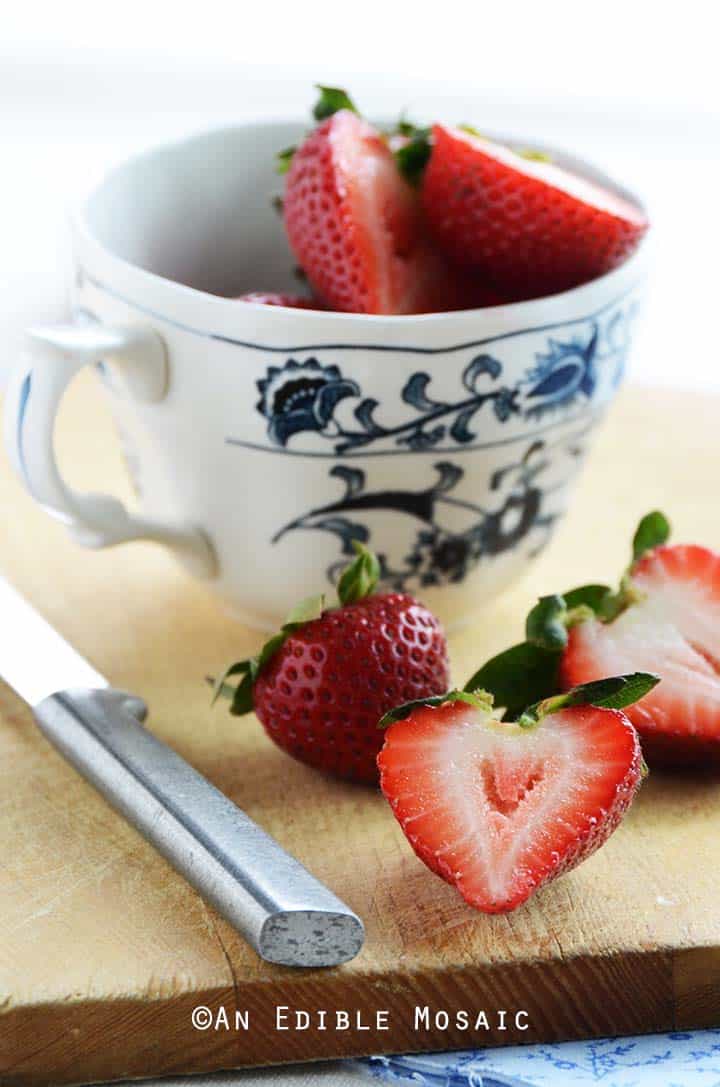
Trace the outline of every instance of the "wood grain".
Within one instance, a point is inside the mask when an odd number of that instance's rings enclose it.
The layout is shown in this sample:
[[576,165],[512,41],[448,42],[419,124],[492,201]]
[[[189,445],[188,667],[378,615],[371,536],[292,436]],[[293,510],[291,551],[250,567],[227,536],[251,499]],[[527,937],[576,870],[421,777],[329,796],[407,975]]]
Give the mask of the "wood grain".
[[[382,799],[372,791],[327,780],[275,750],[253,718],[236,721],[220,710],[210,712],[202,677],[256,647],[257,637],[228,618],[202,586],[187,579],[161,549],[144,544],[98,553],[81,551],[26,498],[3,465],[0,476],[3,515],[0,568],[114,684],[145,694],[153,710],[149,725],[318,874],[366,920],[368,944],[356,961],[334,971],[294,971],[262,964],[237,935],[48,746],[15,696],[0,687],[0,1083],[8,1085],[61,1084],[375,1052],[433,1049],[716,1025],[720,1022],[720,785],[716,777],[652,774],[622,827],[599,853],[507,918],[478,916],[415,859]],[[481,660],[521,635],[521,619],[536,594],[587,580],[614,579],[627,561],[628,541],[638,516],[656,505],[671,513],[677,539],[697,539],[720,547],[716,473],[720,454],[719,399],[690,394],[632,389],[623,395],[600,435],[576,501],[548,551],[518,586],[450,640],[455,677],[462,681]],[[82,378],[69,395],[57,439],[77,485],[125,486],[100,393]],[[378,1009],[387,1009],[390,1029],[276,1031],[276,1006],[360,1012],[367,1023]],[[446,1011],[486,1010],[492,1027],[478,1033],[455,1028],[412,1029],[415,1005]],[[249,1031],[193,1030],[189,1015],[197,1004],[250,1012]],[[529,1030],[514,1029],[511,1015],[527,1010]],[[505,1008],[509,1030],[500,1030],[494,1014]]]

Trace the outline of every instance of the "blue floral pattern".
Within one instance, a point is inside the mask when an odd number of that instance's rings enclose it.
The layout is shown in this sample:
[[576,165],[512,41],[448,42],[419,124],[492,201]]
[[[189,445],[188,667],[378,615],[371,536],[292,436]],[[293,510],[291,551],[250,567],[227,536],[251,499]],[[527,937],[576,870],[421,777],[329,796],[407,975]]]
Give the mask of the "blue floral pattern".
[[[536,350],[521,378],[509,383],[503,378],[506,367],[501,343],[488,343],[494,350],[472,353],[460,372],[457,396],[440,396],[433,392],[431,375],[421,368],[411,373],[399,391],[400,404],[384,404],[363,393],[360,382],[344,373],[336,361],[321,363],[317,357],[289,358],[281,365],[271,365],[257,383],[260,398],[256,408],[265,419],[267,437],[273,446],[286,449],[297,434],[315,434],[328,444],[331,455],[355,455],[372,447],[382,451],[429,451],[442,445],[445,449],[471,447],[478,437],[478,418],[489,413],[493,424],[482,423],[483,437],[503,430],[512,419],[536,421],[546,416],[563,416],[574,404],[592,403],[598,393],[601,366],[609,370],[604,386],[605,394],[616,387],[624,369],[634,305],[616,307],[605,316],[575,323],[561,335],[547,336],[543,350]],[[391,425],[380,421],[379,414],[401,417]],[[352,411],[337,412],[342,402],[354,400]],[[229,444],[246,445],[242,439],[229,437]]]
[[[530,559],[543,548],[565,506],[567,491],[586,449],[585,437],[601,417],[623,374],[637,305],[633,290],[586,317],[499,333],[487,339],[440,346],[338,343],[266,348],[275,361],[263,363],[253,379],[258,392],[257,413],[244,434],[225,436],[226,444],[290,457],[327,459],[328,471],[314,472],[316,502],[273,532],[272,543],[276,545],[292,532],[322,532],[338,540],[337,556],[324,559],[328,580],[334,582],[355,541],[366,542],[379,554],[383,587],[409,592],[462,583],[481,564],[512,552]],[[403,457],[397,474],[372,458]],[[484,456],[468,464],[464,456],[480,449]],[[434,360],[427,370],[416,364],[419,357]]]
[[566,342],[549,339],[546,353],[539,353],[536,357],[536,365],[528,372],[526,380],[527,390],[525,394],[527,401],[535,401],[524,410],[527,417],[539,417],[554,409],[568,407],[581,397],[591,398],[597,384],[596,358],[599,330],[595,324],[588,342],[584,344],[578,337]]
[[355,1067],[380,1080],[414,1084],[418,1087],[571,1087],[588,1087],[599,1084],[603,1087],[720,1087],[720,1034],[719,1030],[676,1032],[659,1035],[501,1048],[417,1056],[379,1057],[353,1063]]
[[326,433],[331,424],[335,409],[341,400],[349,396],[360,396],[360,390],[356,383],[343,378],[338,367],[334,365],[323,366],[313,357],[301,364],[291,357],[282,368],[271,366],[268,370],[266,376],[257,383],[261,398],[256,407],[268,419],[268,436],[276,445],[285,446],[293,435],[305,431]]

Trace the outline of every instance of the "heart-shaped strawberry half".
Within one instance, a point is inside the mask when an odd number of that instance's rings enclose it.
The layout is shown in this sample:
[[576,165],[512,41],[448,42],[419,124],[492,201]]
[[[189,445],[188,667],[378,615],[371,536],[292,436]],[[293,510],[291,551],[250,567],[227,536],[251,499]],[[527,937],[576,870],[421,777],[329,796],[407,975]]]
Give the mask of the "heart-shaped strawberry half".
[[428,867],[454,886],[468,903],[487,914],[514,910],[546,883],[577,865],[603,844],[618,825],[634,797],[644,771],[638,737],[628,718],[617,707],[647,691],[657,681],[650,675],[611,678],[550,699],[526,712],[515,723],[500,720],[488,695],[459,693],[395,711],[408,715],[390,725],[378,760],[382,789],[414,851]]

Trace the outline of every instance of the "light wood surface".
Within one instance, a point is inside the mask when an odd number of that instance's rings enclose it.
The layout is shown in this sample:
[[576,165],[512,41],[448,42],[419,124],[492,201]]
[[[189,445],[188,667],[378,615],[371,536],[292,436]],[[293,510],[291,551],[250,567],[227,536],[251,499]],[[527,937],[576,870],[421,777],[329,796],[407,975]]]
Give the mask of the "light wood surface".
[[[287,846],[361,915],[367,926],[367,947],[353,963],[332,971],[294,971],[265,964],[43,740],[23,705],[4,687],[0,695],[0,1084],[74,1083],[373,1052],[434,1049],[717,1025],[720,1020],[720,781],[715,777],[651,774],[624,824],[599,853],[510,916],[486,917],[474,912],[417,861],[379,794],[325,779],[277,751],[253,718],[237,720],[210,708],[202,677],[255,648],[258,638],[226,616],[202,586],[189,580],[160,549],[142,543],[99,553],[83,551],[26,498],[4,464],[0,470],[0,568],[114,684],[143,694],[151,705],[150,727]],[[658,505],[672,516],[676,537],[720,546],[717,475],[720,458],[720,400],[707,396],[635,389],[624,392],[601,432],[572,509],[552,544],[524,581],[450,640],[455,678],[461,682],[480,661],[521,635],[521,619],[536,594],[589,580],[615,579],[627,560],[629,538],[639,514]],[[71,392],[60,424],[59,445],[78,485],[122,488],[122,473],[101,394],[83,378]],[[426,1004],[447,1011],[507,1009],[528,1011],[529,1029],[474,1033],[453,1028],[414,1031],[413,1009]],[[281,1032],[274,1029],[276,1007],[361,1010],[367,1023],[378,1009],[388,1009],[390,1030]],[[250,1011],[250,1031],[193,1030],[189,1014],[197,1004]]]

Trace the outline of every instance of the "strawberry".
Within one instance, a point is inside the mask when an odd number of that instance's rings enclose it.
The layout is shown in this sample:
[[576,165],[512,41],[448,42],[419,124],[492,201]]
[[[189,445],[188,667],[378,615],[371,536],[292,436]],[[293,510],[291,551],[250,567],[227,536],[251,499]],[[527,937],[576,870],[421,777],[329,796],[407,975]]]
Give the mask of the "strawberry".
[[284,221],[291,248],[318,296],[332,309],[366,314],[403,314],[455,308],[459,303],[445,263],[432,249],[425,235],[417,193],[398,170],[391,150],[379,132],[357,114],[345,93],[326,87],[314,115],[323,121],[298,148],[281,153],[284,166],[289,162],[283,206]]
[[644,771],[637,734],[620,707],[657,682],[652,675],[619,676],[549,699],[530,708],[515,722],[500,721],[486,692],[460,692],[404,707],[387,715],[390,724],[378,760],[381,788],[414,851],[429,868],[455,887],[469,904],[486,913],[506,912],[515,909],[546,883],[579,864],[603,844],[618,825],[636,793]]
[[326,308],[319,300],[300,295],[277,292],[253,291],[237,297],[237,301],[248,302],[270,306],[318,310],[322,310]]
[[517,298],[537,297],[572,288],[612,270],[634,251],[649,226],[643,211],[616,193],[545,160],[547,156],[519,153],[466,131],[437,124],[432,129],[432,146],[422,179],[421,198],[429,229],[444,253],[465,267],[473,268],[501,291],[507,291]]
[[505,681],[511,667],[522,666],[525,676],[523,698],[529,691],[535,698],[593,680],[623,668],[654,667],[664,682],[627,711],[639,733],[645,756],[651,764],[686,765],[720,761],[720,554],[696,545],[667,545],[671,527],[664,515],[656,511],[643,517],[633,538],[633,559],[615,593],[606,585],[589,584],[563,594],[543,597],[528,615],[526,626],[527,641],[495,657],[471,681],[490,688],[504,704],[515,697]]
[[644,753],[649,763],[681,765],[720,762],[720,553],[695,545],[658,546],[639,557],[631,567],[614,610],[619,613],[613,617],[593,616],[571,628],[559,671],[564,687],[591,680],[618,667],[653,667],[662,677],[663,683],[627,712],[641,736]]
[[[384,739],[376,724],[382,715],[399,701],[438,694],[448,688],[447,642],[435,617],[411,596],[398,593],[373,594],[380,572],[378,559],[358,543],[358,556],[338,581],[339,608],[325,609],[323,597],[309,598],[290,614],[281,632],[268,641],[258,656],[231,666],[218,686],[218,692],[231,697],[231,714],[256,713],[271,740],[298,760],[340,778],[369,783],[377,782],[376,758]],[[242,677],[236,689],[224,682],[230,676]]]

